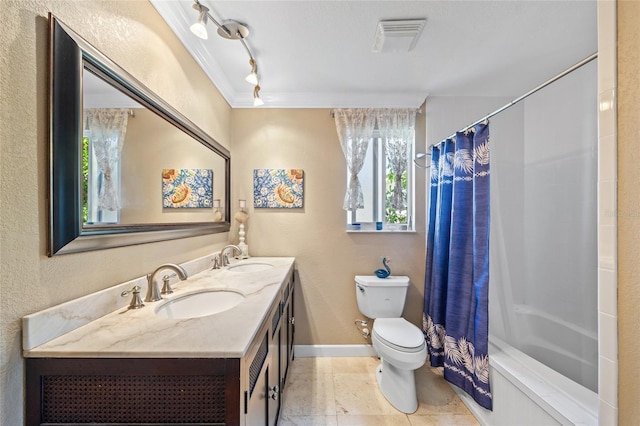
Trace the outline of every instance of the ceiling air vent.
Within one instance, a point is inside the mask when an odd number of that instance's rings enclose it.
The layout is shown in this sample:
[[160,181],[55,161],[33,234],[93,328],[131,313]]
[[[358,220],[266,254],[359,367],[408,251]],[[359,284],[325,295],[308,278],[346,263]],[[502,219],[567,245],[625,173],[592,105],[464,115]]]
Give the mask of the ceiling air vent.
[[377,53],[396,52],[407,52],[412,50],[416,44],[426,22],[426,19],[412,19],[408,20],[383,20],[378,22],[373,45],[372,51]]

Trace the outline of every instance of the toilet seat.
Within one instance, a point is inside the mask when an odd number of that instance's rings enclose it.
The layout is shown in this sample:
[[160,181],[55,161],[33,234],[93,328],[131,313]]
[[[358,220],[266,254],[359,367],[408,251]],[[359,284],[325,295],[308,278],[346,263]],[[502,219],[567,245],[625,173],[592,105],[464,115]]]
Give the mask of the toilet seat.
[[374,326],[372,332],[384,344],[398,351],[408,353],[415,353],[424,350],[425,346],[425,338],[423,333],[418,327],[402,318],[379,318],[374,320]]

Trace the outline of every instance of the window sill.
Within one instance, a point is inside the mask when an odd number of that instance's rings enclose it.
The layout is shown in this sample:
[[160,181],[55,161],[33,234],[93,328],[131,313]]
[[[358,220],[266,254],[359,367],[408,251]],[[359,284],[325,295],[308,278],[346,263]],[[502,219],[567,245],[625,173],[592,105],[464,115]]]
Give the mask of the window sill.
[[352,229],[347,229],[346,232],[349,233],[355,233],[353,234],[363,233],[374,234],[372,233],[385,234],[391,233],[404,234],[413,234],[417,233],[417,231],[412,229],[408,230],[398,230],[384,229],[380,230],[370,229],[362,229],[358,230]]
[[392,224],[384,224],[382,229],[378,230],[375,223],[360,223],[357,228],[353,225],[349,224],[347,226],[346,232],[349,233],[416,233],[415,229],[410,228],[406,225]]

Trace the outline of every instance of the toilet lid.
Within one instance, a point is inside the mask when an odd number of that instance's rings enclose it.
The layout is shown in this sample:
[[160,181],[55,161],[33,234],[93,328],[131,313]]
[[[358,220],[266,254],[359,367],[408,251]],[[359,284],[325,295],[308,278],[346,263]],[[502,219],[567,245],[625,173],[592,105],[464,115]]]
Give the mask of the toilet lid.
[[423,333],[419,328],[402,318],[380,318],[375,320],[373,331],[378,337],[390,346],[396,347],[400,350],[415,352],[421,350],[425,343],[425,338]]

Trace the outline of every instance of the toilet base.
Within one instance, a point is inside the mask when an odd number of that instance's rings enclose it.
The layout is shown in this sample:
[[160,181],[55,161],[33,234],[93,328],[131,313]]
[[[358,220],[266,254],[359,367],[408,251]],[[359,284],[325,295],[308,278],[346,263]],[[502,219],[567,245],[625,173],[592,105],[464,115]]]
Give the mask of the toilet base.
[[381,363],[376,370],[376,377],[381,391],[385,397],[395,408],[404,413],[411,414],[417,410],[418,406],[415,381],[414,370],[399,369],[382,359]]

